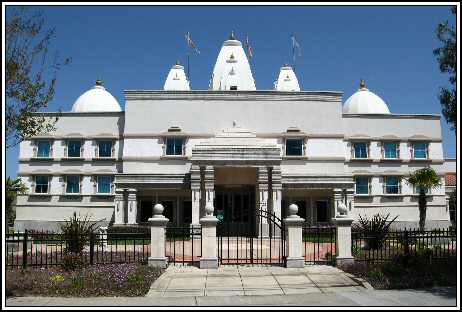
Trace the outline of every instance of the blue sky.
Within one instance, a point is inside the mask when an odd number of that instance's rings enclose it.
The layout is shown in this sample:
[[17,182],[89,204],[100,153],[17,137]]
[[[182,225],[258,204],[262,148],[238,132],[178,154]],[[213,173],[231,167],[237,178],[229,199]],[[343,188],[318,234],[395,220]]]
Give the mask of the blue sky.
[[[297,59],[296,69],[302,90],[332,90],[344,92],[344,101],[358,89],[360,77],[365,79],[369,89],[383,98],[392,113],[441,114],[441,108],[437,95],[439,86],[449,85],[447,75],[440,73],[436,59],[431,51],[440,45],[434,33],[438,22],[448,20],[455,25],[455,19],[448,6],[43,6],[34,8],[44,11],[48,26],[57,28],[52,47],[62,55],[72,57],[73,63],[59,71],[56,94],[46,111],[69,111],[78,96],[93,86],[96,78],[101,77],[106,88],[124,105],[123,89],[161,89],[169,69],[178,58],[185,65],[187,48],[184,35],[188,30],[201,51],[200,55],[191,57],[191,85],[193,89],[206,89],[221,45],[232,29],[242,42],[248,32],[254,51],[251,67],[258,89],[271,89],[282,64],[292,60],[290,34],[295,33],[302,48],[302,57]],[[442,117],[444,153],[448,157],[456,157],[456,142],[454,133]],[[15,177],[18,167],[18,147],[6,151],[6,174]]]

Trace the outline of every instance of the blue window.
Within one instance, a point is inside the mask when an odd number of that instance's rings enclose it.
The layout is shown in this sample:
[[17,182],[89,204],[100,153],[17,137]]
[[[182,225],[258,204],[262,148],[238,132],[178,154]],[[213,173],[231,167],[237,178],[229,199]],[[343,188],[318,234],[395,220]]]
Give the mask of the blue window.
[[356,186],[356,194],[369,194],[369,177],[365,176],[359,176],[355,178]]
[[394,142],[386,142],[383,144],[384,148],[384,158],[389,159],[394,159],[398,158],[398,143]]
[[183,155],[183,148],[184,140],[183,138],[173,137],[168,137],[166,141],[166,155]]
[[368,158],[368,144],[365,142],[358,142],[353,144],[354,146],[354,157],[357,158]]
[[98,144],[98,153],[99,157],[112,157],[112,148],[113,144],[112,141],[99,141]]
[[97,179],[97,192],[100,193],[111,193],[112,176],[98,176]]
[[48,187],[49,177],[47,176],[35,176],[35,193],[48,193]]
[[389,176],[385,178],[385,193],[388,194],[399,194],[399,178],[395,176]]
[[72,140],[68,141],[68,152],[67,150],[68,155],[66,156],[71,157],[81,157],[81,141],[79,140]]
[[[418,186],[415,187],[415,192],[416,194],[420,194],[420,192],[422,188]],[[424,193],[427,194],[429,193],[429,189],[427,188],[423,188]]]
[[67,176],[66,181],[66,193],[79,193],[80,191],[80,176],[76,175],[77,176]]
[[304,139],[286,139],[286,155],[289,156],[302,156],[303,154],[303,147]]
[[414,143],[413,146],[413,158],[423,159],[427,158],[428,146],[428,144],[426,143]]
[[50,157],[50,141],[38,141],[37,146],[37,157]]

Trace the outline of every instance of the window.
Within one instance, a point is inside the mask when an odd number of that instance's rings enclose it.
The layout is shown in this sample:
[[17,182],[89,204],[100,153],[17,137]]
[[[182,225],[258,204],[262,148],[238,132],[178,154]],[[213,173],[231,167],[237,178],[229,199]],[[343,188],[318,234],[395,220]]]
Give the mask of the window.
[[[422,187],[416,186],[414,187],[415,191],[415,194],[420,194],[421,188]],[[429,194],[430,192],[431,191],[427,188],[423,188],[425,194]]]
[[48,193],[48,189],[49,177],[45,175],[43,176],[35,176],[35,193],[45,194]]
[[37,142],[37,157],[42,157],[46,158],[50,157],[50,141],[49,141],[42,140]]
[[80,193],[80,176],[76,175],[72,176],[67,176],[66,179],[66,193]]
[[179,137],[170,137],[166,139],[166,155],[183,155],[183,149],[184,139]]
[[230,90],[237,90],[237,86],[230,86]]
[[304,139],[286,139],[286,156],[303,156],[303,151]]
[[355,190],[356,194],[369,194],[369,177],[365,176],[359,176],[355,178],[355,180],[356,186],[355,184],[356,189]]
[[97,193],[111,193],[112,177],[110,176],[97,176]]
[[399,143],[395,142],[384,142],[383,145],[383,157],[386,159],[395,159],[399,158]]
[[81,141],[79,140],[70,140],[69,142],[68,140],[67,153],[67,157],[81,157]]
[[112,141],[99,141],[98,144],[98,157],[112,157],[112,153],[113,143]]
[[356,142],[354,143],[353,144],[354,154],[354,158],[368,158],[368,143],[364,142]]
[[328,222],[328,202],[324,200],[319,200],[317,201],[316,202],[316,210],[317,222]]
[[418,159],[424,159],[428,158],[428,143],[413,143],[413,158]]
[[192,202],[188,200],[189,201],[183,201],[183,219],[182,221],[184,224],[188,224],[192,223]]
[[400,190],[400,181],[399,177],[395,176],[389,176],[385,177],[385,194],[399,194]]

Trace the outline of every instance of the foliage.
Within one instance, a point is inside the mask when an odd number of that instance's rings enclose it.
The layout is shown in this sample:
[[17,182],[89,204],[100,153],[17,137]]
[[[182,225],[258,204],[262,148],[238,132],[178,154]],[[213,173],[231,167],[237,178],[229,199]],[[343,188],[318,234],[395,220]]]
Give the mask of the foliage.
[[42,113],[38,113],[39,109],[46,108],[55,94],[55,90],[57,73],[62,66],[70,64],[71,58],[61,59],[56,51],[50,58],[49,47],[55,34],[55,28],[45,29],[45,19],[42,12],[31,12],[25,7],[19,7],[11,10],[7,16],[5,26],[5,94],[6,103],[5,118],[6,122],[5,127],[6,147],[8,148],[16,145],[26,138],[39,134],[54,131],[57,119],[49,119]]
[[426,209],[427,207],[426,194],[427,190],[437,187],[441,185],[441,181],[438,175],[435,170],[429,167],[425,167],[417,170],[410,174],[409,178],[406,179],[407,183],[412,185],[417,188],[420,188],[419,199],[419,227],[421,231],[425,230]]
[[66,252],[63,254],[61,266],[64,270],[70,271],[68,270],[74,270],[79,269],[83,267],[87,264],[85,261],[85,257],[82,256],[82,254],[70,252]]
[[[440,71],[443,73],[449,73],[449,81],[452,86],[452,89],[444,88],[440,88],[439,98],[442,106],[442,110],[443,114],[453,130],[456,131],[457,125],[457,96],[456,92],[457,70],[457,45],[456,32],[454,26],[449,24],[447,20],[444,22],[439,24],[436,29],[436,34],[442,45],[441,47],[436,48],[433,52],[436,57],[439,64]],[[456,8],[454,5],[451,9],[452,14],[456,17]]]
[[163,273],[163,269],[155,268],[144,265],[136,264],[112,264],[108,265],[102,265],[88,266],[70,272],[58,267],[37,269],[7,269],[5,281],[6,290],[9,295],[22,296],[64,296],[87,297],[103,296],[107,297],[120,296],[145,296],[153,282]]
[[97,222],[91,222],[87,216],[82,220],[78,218],[75,212],[74,212],[73,216],[67,220],[65,222],[61,227],[61,231],[66,242],[66,247],[65,251],[67,252],[80,254],[83,250],[86,244],[89,242],[90,236],[94,232]]
[[384,216],[378,213],[373,216],[371,220],[367,219],[367,217],[362,217],[360,214],[359,217],[358,222],[353,224],[353,231],[362,233],[365,236],[366,240],[367,247],[373,250],[381,249],[385,241],[391,225],[396,219],[399,216],[397,216],[390,221],[387,221],[390,214]]
[[454,211],[454,213],[453,220],[451,220],[454,227],[457,225],[457,191],[456,189],[452,192],[451,193],[449,199],[449,212]]
[[12,225],[15,219],[15,211],[12,205],[18,194],[23,194],[27,192],[27,188],[25,184],[21,180],[20,178],[12,179],[9,176],[6,181],[5,190],[6,217],[7,222],[8,225]]

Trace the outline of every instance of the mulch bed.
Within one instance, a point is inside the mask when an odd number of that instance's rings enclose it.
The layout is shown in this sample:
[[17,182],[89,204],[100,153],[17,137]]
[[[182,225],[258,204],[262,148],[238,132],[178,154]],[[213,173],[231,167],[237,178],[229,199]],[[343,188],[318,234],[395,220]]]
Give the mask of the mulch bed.
[[17,296],[41,296],[82,297],[109,296],[144,296],[148,292],[151,285],[164,271],[164,270],[137,263],[129,264],[111,264],[87,266],[79,269],[66,271],[60,267],[44,268],[8,269],[5,271],[6,275],[5,283],[6,287],[6,293],[8,297]]

